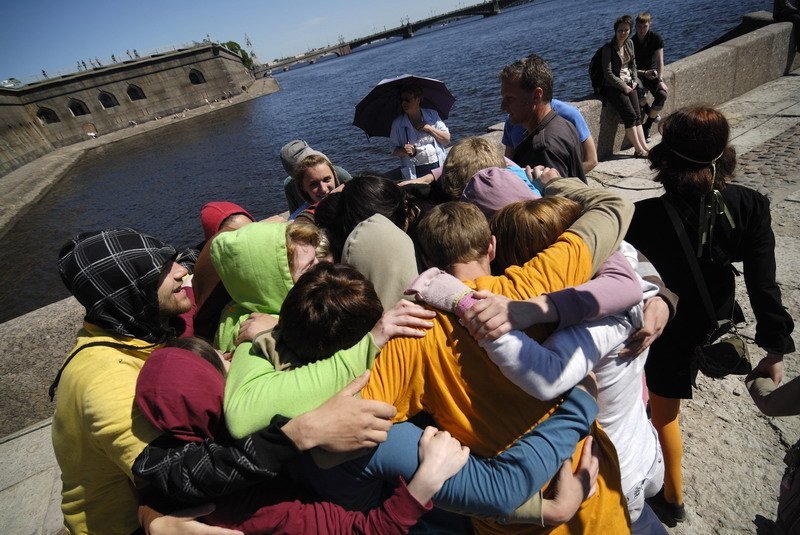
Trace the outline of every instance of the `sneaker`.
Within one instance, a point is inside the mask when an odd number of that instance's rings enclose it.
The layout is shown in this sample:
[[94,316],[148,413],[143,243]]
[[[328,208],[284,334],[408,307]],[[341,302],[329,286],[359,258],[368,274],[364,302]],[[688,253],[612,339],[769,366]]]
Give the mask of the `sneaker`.
[[642,127],[645,139],[649,142],[650,140],[650,129],[652,125],[652,121],[646,121],[646,122],[642,124]]
[[685,521],[687,516],[684,504],[674,504],[666,501],[664,497],[664,487],[655,495],[646,499],[647,504],[649,505],[660,521],[669,527],[675,527],[677,523],[681,523]]

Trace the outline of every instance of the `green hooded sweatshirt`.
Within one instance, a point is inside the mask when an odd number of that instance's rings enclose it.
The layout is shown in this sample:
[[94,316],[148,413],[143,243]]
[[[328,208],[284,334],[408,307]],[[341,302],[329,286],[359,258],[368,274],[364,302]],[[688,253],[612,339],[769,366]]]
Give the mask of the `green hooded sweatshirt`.
[[240,325],[254,311],[278,316],[282,304],[293,284],[289,267],[286,243],[286,231],[287,223],[257,222],[245,226],[235,231],[221,233],[214,238],[211,247],[211,257],[218,274],[233,301],[223,310],[214,343],[223,352],[233,352]]
[[315,408],[372,366],[379,351],[369,333],[354,346],[336,353],[330,358],[291,370],[280,372],[249,342],[234,346],[240,325],[253,311],[277,315],[293,283],[289,269],[285,237],[287,224],[260,222],[247,225],[237,230],[217,235],[211,245],[211,258],[219,276],[233,300],[223,312],[214,345],[223,351],[236,351],[226,383],[225,400],[226,423],[234,436],[241,437],[268,426],[274,414],[279,413],[291,417]]

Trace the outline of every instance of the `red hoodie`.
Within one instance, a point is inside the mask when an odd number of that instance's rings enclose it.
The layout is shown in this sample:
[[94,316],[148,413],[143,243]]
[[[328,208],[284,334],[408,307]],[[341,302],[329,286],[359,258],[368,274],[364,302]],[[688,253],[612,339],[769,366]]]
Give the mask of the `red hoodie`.
[[209,240],[218,232],[223,221],[233,215],[242,214],[249,218],[251,221],[255,221],[254,217],[246,210],[238,205],[224,200],[219,202],[210,202],[205,204],[201,210],[201,223],[204,232],[205,240]]
[[[380,507],[366,513],[346,510],[339,505],[328,502],[316,502],[301,496],[301,491],[287,478],[280,476],[255,488],[237,492],[219,502],[215,511],[202,519],[209,524],[242,530],[247,534],[267,533],[290,534],[318,533],[323,534],[405,534],[433,504],[429,503],[423,506],[411,495],[403,481]],[[169,347],[153,351],[139,374],[136,390],[136,403],[151,423],[157,428],[182,441],[195,442],[211,439],[223,443],[229,439],[222,412],[224,379],[214,367],[196,354],[180,348]]]

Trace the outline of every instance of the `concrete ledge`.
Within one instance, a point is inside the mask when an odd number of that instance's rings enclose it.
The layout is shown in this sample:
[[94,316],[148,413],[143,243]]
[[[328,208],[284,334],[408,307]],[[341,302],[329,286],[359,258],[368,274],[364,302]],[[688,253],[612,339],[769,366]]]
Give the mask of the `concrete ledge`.
[[0,447],[0,524],[4,527],[3,533],[35,533],[48,535],[58,533],[63,526],[63,519],[60,508],[61,496],[61,488],[60,471],[55,458],[50,438],[51,428],[49,422],[43,422],[37,428],[15,436],[13,440],[3,442]]
[[735,65],[733,67],[733,76],[735,81],[734,94],[738,96],[755,88],[767,81],[775,79],[783,75],[786,69],[785,54],[776,55],[774,43],[778,42],[784,50],[789,46],[792,30],[786,22],[769,26],[742,36],[720,45],[720,47],[734,50]]
[[[665,66],[664,79],[670,91],[664,110],[666,114],[683,107],[702,104],[719,105],[800,67],[800,55],[796,54],[795,38],[792,23],[773,23],[771,14],[767,12],[755,12],[745,16],[741,25],[724,36],[726,40],[692,55]],[[597,98],[589,98],[574,103],[581,111],[596,141],[599,159],[607,158],[618,151],[628,147],[619,116],[611,107],[602,105]]]
[[672,89],[668,99],[668,112],[690,105],[702,103],[712,105],[716,105],[731,99],[735,96],[735,79],[734,70],[736,62],[736,49],[720,45],[670,64],[667,68],[673,85],[667,84]]
[[67,353],[75,342],[75,334],[82,324],[84,309],[74,298],[70,297],[11,320],[0,325],[0,351],[5,357],[0,364],[0,389],[4,396],[4,402],[0,404],[0,438],[52,416],[53,406],[48,397],[47,391]]

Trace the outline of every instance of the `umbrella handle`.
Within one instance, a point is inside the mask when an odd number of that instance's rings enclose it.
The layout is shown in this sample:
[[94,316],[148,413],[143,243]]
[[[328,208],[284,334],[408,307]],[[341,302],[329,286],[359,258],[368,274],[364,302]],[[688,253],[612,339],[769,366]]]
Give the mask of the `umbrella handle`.
[[[415,166],[417,162],[416,154],[417,152],[417,147],[414,147],[414,154],[408,157]],[[408,127],[404,125],[403,129],[406,133],[406,145],[407,145],[412,142],[411,141],[410,137],[411,137],[408,133]]]
[[[409,127],[405,125],[404,130],[406,134],[406,144],[409,144],[410,142]],[[415,156],[413,155],[409,157],[412,159],[410,160],[414,161]]]

